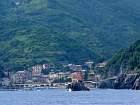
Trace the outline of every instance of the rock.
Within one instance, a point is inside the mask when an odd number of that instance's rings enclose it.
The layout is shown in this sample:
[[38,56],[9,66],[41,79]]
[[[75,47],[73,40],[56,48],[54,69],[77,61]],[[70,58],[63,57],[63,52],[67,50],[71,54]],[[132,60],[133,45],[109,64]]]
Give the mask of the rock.
[[68,85],[67,89],[71,89],[73,91],[89,91],[90,89],[86,87],[82,81],[77,82],[73,83],[72,83]]
[[103,81],[99,84],[99,88],[104,89],[108,89],[106,88],[113,89],[114,87],[114,80],[110,79],[109,80],[105,80]]
[[134,84],[133,89],[138,90],[140,90],[140,77],[138,78],[137,78]]
[[124,84],[124,88],[127,89],[133,89],[134,84],[136,80],[139,76],[140,75],[134,74],[129,74],[131,75],[127,75],[127,77],[125,79]]
[[126,76],[125,74],[122,74],[118,76],[118,77],[114,82],[114,89],[124,89],[124,83]]
[[108,79],[100,82],[99,87],[99,88],[103,88],[116,89],[133,89],[140,90],[140,75],[136,74],[123,74],[119,75],[116,79]]

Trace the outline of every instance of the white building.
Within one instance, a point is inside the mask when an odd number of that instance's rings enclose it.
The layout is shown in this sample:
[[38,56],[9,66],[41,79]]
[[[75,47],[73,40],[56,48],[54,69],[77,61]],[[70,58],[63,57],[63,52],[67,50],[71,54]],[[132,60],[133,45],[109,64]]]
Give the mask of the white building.
[[1,82],[1,85],[4,86],[9,86],[11,82],[10,81],[8,78],[3,78]]

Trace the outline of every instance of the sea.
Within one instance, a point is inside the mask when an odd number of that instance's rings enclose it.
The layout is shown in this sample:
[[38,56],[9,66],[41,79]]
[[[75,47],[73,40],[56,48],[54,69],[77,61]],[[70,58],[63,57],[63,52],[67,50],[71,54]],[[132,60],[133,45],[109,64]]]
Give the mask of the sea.
[[7,91],[9,90],[0,91],[0,105],[140,105],[140,91],[130,90],[119,90],[103,89],[105,90],[98,89],[94,89],[90,91],[83,91],[75,92],[77,91],[71,92],[69,92],[64,89],[45,89],[43,90],[35,90],[29,91],[25,90]]

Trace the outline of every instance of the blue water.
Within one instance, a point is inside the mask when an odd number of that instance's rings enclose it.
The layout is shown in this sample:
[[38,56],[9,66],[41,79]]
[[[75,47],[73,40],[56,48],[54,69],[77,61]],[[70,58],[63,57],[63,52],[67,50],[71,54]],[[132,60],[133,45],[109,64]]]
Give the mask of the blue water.
[[62,89],[47,89],[49,90],[33,91],[0,91],[0,105],[140,105],[140,91],[124,90],[93,90],[89,92],[68,92]]

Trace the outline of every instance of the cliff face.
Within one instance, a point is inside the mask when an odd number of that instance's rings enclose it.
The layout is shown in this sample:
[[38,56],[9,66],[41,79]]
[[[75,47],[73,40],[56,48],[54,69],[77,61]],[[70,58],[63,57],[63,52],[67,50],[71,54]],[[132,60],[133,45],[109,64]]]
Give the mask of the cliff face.
[[138,74],[123,74],[119,76],[115,79],[111,79],[105,80],[100,83],[99,88],[103,88],[116,89],[131,89],[140,90],[140,75]]
[[140,61],[139,63],[140,59],[140,42],[139,40],[137,41],[128,48],[124,49],[123,49],[117,53],[110,59],[108,64],[107,65],[105,69],[106,69],[106,77],[116,76],[117,75],[121,73],[119,72],[128,73],[136,73],[140,72]]

